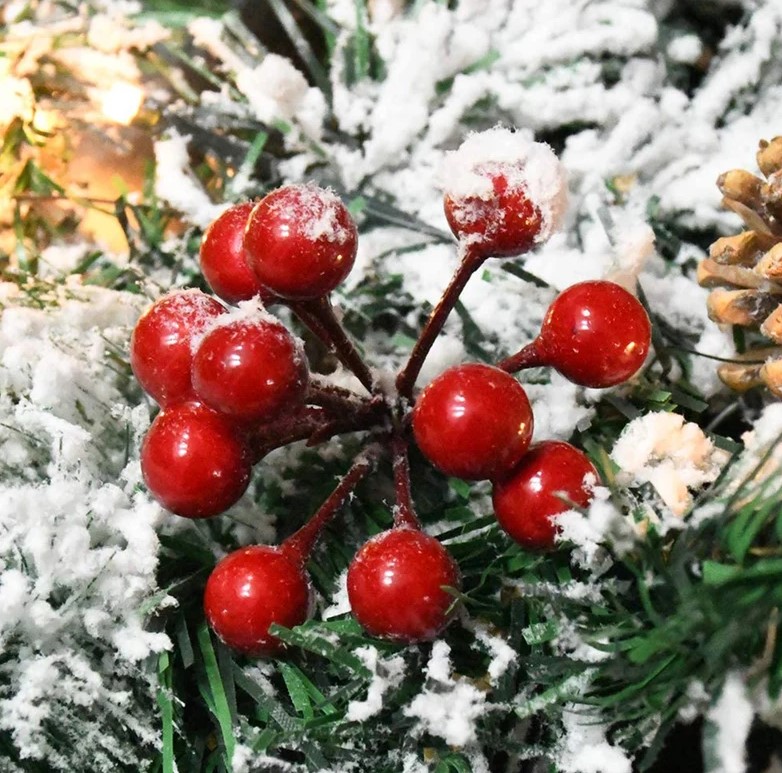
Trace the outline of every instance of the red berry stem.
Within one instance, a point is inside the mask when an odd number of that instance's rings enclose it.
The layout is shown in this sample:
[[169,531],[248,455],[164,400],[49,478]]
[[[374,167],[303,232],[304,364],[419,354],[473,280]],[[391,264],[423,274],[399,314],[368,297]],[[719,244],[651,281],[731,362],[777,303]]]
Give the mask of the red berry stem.
[[468,244],[460,243],[461,261],[449,284],[427,320],[405,365],[397,376],[396,385],[400,396],[411,399],[414,385],[429,351],[470,278],[483,263],[487,257]]
[[315,406],[307,406],[300,408],[297,412],[262,425],[256,429],[252,440],[253,456],[258,459],[273,450],[301,440],[307,440],[309,445],[315,445],[339,434],[370,429],[380,422],[380,406],[369,402],[357,409],[353,409],[336,419],[331,412]]
[[302,565],[306,563],[322,531],[331,520],[358,484],[372,469],[380,452],[381,448],[377,443],[365,449],[357,458],[349,470],[325,501],[311,518],[297,531],[282,543],[281,548],[288,558]]
[[396,504],[394,511],[394,526],[399,527],[405,527],[420,529],[420,523],[414,509],[411,492],[410,473],[408,450],[408,444],[405,438],[399,434],[392,436],[391,445],[393,456],[393,470],[395,486]]
[[309,386],[305,402],[340,412],[354,409],[369,402],[367,398],[348,389],[333,385],[310,375]]
[[352,406],[352,412],[346,416],[332,417],[310,435],[307,441],[307,446],[314,446],[338,434],[365,429],[376,429],[384,425],[388,412],[387,402],[378,395],[357,408]]
[[523,369],[543,366],[548,364],[542,356],[537,344],[537,338],[516,353],[504,359],[497,363],[497,367],[509,373],[515,373]]
[[313,299],[288,301],[288,305],[301,321],[327,346],[333,351],[345,367],[355,374],[365,388],[371,393],[374,389],[374,380],[370,370],[334,312],[331,302],[327,296],[323,296]]

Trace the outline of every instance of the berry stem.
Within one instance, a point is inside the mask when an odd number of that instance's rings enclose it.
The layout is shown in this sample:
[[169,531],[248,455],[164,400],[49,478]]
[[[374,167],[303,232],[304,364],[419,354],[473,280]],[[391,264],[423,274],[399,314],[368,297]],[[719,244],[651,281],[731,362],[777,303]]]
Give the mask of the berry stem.
[[368,366],[364,361],[361,355],[334,312],[331,302],[326,295],[310,300],[289,301],[288,305],[304,324],[327,346],[333,350],[344,366],[350,370],[370,393],[374,391],[374,380]]
[[275,449],[302,440],[308,440],[312,446],[337,434],[371,429],[379,423],[379,405],[370,402],[346,412],[337,419],[329,412],[319,407],[311,406],[302,407],[294,414],[286,416],[258,427],[253,438],[253,451],[256,459],[260,459],[266,454]]
[[342,412],[346,409],[351,410],[367,403],[368,399],[350,390],[334,385],[320,379],[310,376],[309,388],[306,398],[307,403]]
[[527,368],[539,367],[548,364],[540,351],[537,338],[516,353],[504,359],[497,363],[497,367],[509,373],[514,373]]
[[399,434],[395,434],[390,442],[393,454],[393,469],[395,486],[396,504],[394,511],[394,527],[408,527],[420,530],[420,523],[414,509],[411,492],[410,473],[408,453],[408,444],[404,437]]
[[396,384],[399,395],[411,400],[414,386],[427,355],[469,279],[483,263],[486,258],[468,244],[460,243],[461,261],[448,286],[430,315],[416,342],[407,362],[397,377]]
[[291,559],[302,565],[307,561],[322,531],[334,516],[358,484],[370,471],[374,465],[380,451],[380,446],[376,444],[367,448],[357,459],[329,496],[312,517],[297,531],[281,543],[281,550]]

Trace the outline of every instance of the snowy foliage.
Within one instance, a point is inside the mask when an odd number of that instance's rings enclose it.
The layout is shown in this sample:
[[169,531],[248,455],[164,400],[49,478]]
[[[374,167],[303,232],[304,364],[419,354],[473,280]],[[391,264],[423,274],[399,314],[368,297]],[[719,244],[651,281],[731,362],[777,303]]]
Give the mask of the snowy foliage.
[[4,475],[0,487],[0,594],[0,647],[5,655],[0,671],[0,727],[11,735],[21,760],[46,759],[57,770],[116,770],[118,763],[144,759],[158,742],[153,707],[155,685],[144,663],[151,654],[170,648],[168,636],[146,629],[147,615],[165,601],[165,594],[155,597],[160,508],[140,490],[137,456],[138,438],[148,422],[148,409],[128,402],[128,371],[123,357],[129,329],[139,313],[143,298],[70,283],[34,300],[12,284],[0,285],[4,309],[0,323],[0,377],[3,417],[0,432]]
[[[737,219],[721,210],[714,179],[725,169],[750,166],[756,142],[782,128],[782,5],[776,0],[699,4],[734,21],[698,29],[677,14],[676,2],[640,0],[464,0],[452,5],[426,0],[403,12],[399,4],[375,2],[361,31],[353,0],[327,0],[327,12],[338,26],[329,100],[284,58],[249,56],[217,19],[194,19],[187,31],[225,87],[197,94],[206,132],[231,119],[279,130],[283,147],[273,169],[287,181],[319,180],[357,202],[362,232],[356,268],[340,293],[346,312],[369,317],[366,286],[401,275],[401,289],[386,299],[403,318],[394,340],[369,327],[363,342],[375,368],[387,373],[402,362],[424,306],[435,303],[457,260],[441,208],[442,171],[449,153],[472,132],[509,125],[554,146],[567,172],[571,201],[560,230],[522,265],[545,286],[522,281],[496,260],[475,277],[462,297],[465,313],[452,316],[419,377],[422,384],[450,365],[479,356],[494,360],[531,340],[556,292],[580,280],[603,277],[643,290],[652,312],[703,353],[726,358],[735,353],[733,338],[710,321],[692,269],[712,236],[737,230]],[[62,771],[142,769],[160,743],[155,656],[174,645],[150,623],[150,614],[172,602],[158,584],[160,532],[166,517],[141,486],[137,447],[151,414],[127,370],[128,333],[148,298],[125,289],[104,289],[61,278],[97,246],[90,241],[50,246],[41,261],[34,295],[18,284],[0,284],[0,730],[10,770],[23,770],[32,759]],[[0,128],[34,120],[35,74],[44,57],[84,82],[96,111],[101,92],[117,80],[142,79],[135,56],[169,37],[158,22],[127,20],[140,9],[134,3],[95,2],[78,13],[41,2],[40,18],[26,19],[26,3],[5,6],[0,71]],[[472,651],[488,658],[485,689],[454,670],[449,644],[438,640],[431,649],[424,685],[399,708],[415,735],[464,749],[475,771],[488,769],[477,737],[494,689],[512,669],[512,651],[502,637],[476,627]],[[651,484],[674,514],[685,512],[702,486],[715,480],[725,460],[702,431],[676,414],[658,413],[635,420],[612,449],[621,485]],[[150,296],[193,275],[187,241],[226,206],[193,167],[194,135],[174,127],[188,108],[155,83],[150,87],[171,127],[154,142],[155,194],[182,219],[149,260]],[[573,512],[563,518],[563,537],[577,543],[573,561],[598,577],[607,568],[606,543],[620,554],[644,535],[604,487],[585,515]],[[603,394],[533,371],[522,376],[535,409],[537,440],[593,430]],[[198,532],[207,550],[218,555],[231,542],[274,538],[263,495],[296,489],[286,472],[300,464],[299,452],[280,453],[222,533]],[[631,766],[623,750],[608,741],[598,714],[585,724],[575,710],[564,712],[556,762],[567,773],[626,773]],[[347,721],[372,723],[406,676],[406,661],[363,644],[353,652],[369,673],[368,689],[350,700]],[[745,439],[748,449],[735,470],[748,471],[772,445],[782,426],[777,406],[770,406]],[[253,750],[257,732],[237,726],[234,769],[302,769]],[[359,33],[367,35],[384,76],[349,73],[347,51]],[[696,357],[690,362],[689,383],[707,399],[721,390],[711,361]],[[732,748],[719,748],[725,771],[742,769],[738,754],[754,709],[744,704]],[[732,676],[709,718],[725,729],[730,696],[742,693],[739,678]],[[262,186],[240,168],[225,199],[259,194]],[[398,770],[427,770],[417,755],[400,751]],[[56,47],[55,35],[86,34],[83,45]],[[14,208],[0,201],[0,223],[12,233]],[[694,510],[693,525],[715,515],[705,504]],[[338,619],[346,610],[343,595],[325,617]],[[264,673],[252,675],[272,697],[275,689]],[[469,323],[482,331],[470,349]],[[779,453],[764,461],[776,473]]]

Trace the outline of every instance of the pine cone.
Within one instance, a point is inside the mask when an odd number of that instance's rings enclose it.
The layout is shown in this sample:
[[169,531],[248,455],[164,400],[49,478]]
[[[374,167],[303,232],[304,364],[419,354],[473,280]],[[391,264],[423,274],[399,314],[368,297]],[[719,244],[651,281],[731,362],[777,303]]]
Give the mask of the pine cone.
[[708,297],[708,311],[711,318],[718,323],[744,326],[757,329],[777,346],[754,349],[736,357],[742,362],[724,363],[717,368],[720,379],[733,390],[742,391],[764,384],[776,396],[782,397],[782,135],[769,141],[761,140],[757,156],[758,165],[765,179],[744,170],[732,170],[721,175],[716,182],[723,195],[723,205],[740,216],[747,229],[736,235],[720,238],[710,246],[709,257],[698,265],[698,281],[701,286],[714,289]]

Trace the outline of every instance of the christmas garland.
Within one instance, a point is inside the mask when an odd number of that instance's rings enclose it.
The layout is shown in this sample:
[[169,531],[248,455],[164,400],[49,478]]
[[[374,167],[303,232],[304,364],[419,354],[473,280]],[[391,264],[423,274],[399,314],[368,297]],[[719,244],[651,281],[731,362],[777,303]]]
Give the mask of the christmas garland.
[[[720,179],[722,191],[762,243],[752,252],[733,215],[720,207],[717,175],[750,164],[755,147],[781,127],[778,44],[782,15],[775,2],[679,8],[638,3],[416,3],[272,2],[259,18],[213,4],[9,3],[0,42],[1,305],[0,334],[0,758],[2,770],[541,771],[621,773],[653,767],[676,726],[698,725],[706,770],[744,771],[747,738],[775,724],[782,669],[777,635],[782,532],[778,467],[782,411],[768,390],[775,361],[755,329],[776,307],[775,279],[764,256],[777,243],[773,196],[737,172]],[[283,612],[248,623],[223,603],[240,576],[270,559],[288,578],[269,601]],[[390,540],[431,561],[397,597],[382,598]],[[232,390],[221,366],[238,334],[252,371],[276,369],[263,389]],[[483,416],[467,436],[455,434],[449,402],[472,385]],[[185,423],[204,443],[197,462],[212,475],[202,485],[171,449]],[[567,211],[543,171],[534,138],[554,149],[570,179]],[[571,327],[558,337],[558,321],[575,307],[603,320],[579,350]],[[566,455],[544,501],[524,500],[524,488],[557,453]],[[708,302],[698,282],[759,297],[768,306]],[[288,213],[297,212],[287,263],[265,261]],[[160,331],[185,314],[185,334],[163,346]],[[495,226],[484,208],[498,201],[514,227]],[[774,183],[770,144],[761,146],[760,169]],[[298,259],[320,260],[316,285]],[[177,406],[194,389],[205,405]]]

